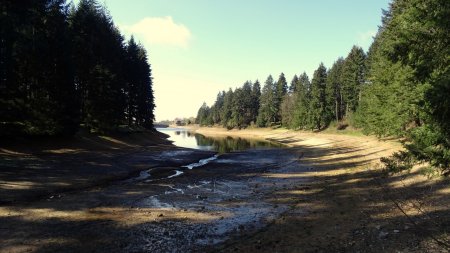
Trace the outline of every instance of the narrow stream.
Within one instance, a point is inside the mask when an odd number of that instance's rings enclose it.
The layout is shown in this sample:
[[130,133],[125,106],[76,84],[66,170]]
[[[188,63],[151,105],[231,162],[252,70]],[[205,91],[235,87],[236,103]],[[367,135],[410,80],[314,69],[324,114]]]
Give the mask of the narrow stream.
[[[183,170],[187,169],[191,170],[197,167],[203,166],[214,160],[218,159],[219,155],[235,151],[241,151],[251,149],[283,147],[282,144],[261,140],[240,138],[240,137],[235,138],[227,136],[228,137],[218,137],[216,138],[206,137],[200,134],[194,133],[182,128],[157,128],[157,130],[170,136],[168,139],[173,142],[173,144],[180,147],[211,151],[216,151],[218,154],[208,158],[199,160],[198,162],[182,166],[178,170],[174,170],[172,175],[165,177],[167,179],[177,177],[184,174]],[[128,182],[145,180],[148,182],[155,180],[151,176],[152,169],[141,171],[139,176],[127,180]]]
[[[173,141],[177,146],[201,150],[215,151],[215,155],[184,166],[176,167],[167,167],[170,171],[162,176],[157,173],[158,168],[150,169],[143,173],[137,178],[139,187],[144,187],[145,183],[162,179],[164,182],[151,184],[154,191],[147,195],[131,200],[130,205],[141,210],[146,210],[148,215],[153,217],[153,222],[147,222],[138,226],[143,232],[138,234],[143,236],[132,238],[138,242],[130,246],[127,250],[139,252],[202,252],[202,249],[224,242],[235,234],[252,234],[271,222],[288,209],[288,205],[278,202],[274,203],[268,196],[278,190],[288,191],[304,179],[296,177],[288,177],[287,174],[304,170],[296,162],[296,157],[282,149],[272,149],[284,146],[265,141],[226,137],[218,138],[208,138],[199,134],[195,134],[183,129],[157,129],[170,136],[169,140]],[[198,152],[187,149],[176,149],[162,152],[158,159],[175,159],[180,156],[186,157]],[[176,180],[165,180],[177,177],[191,170],[210,163],[217,166],[217,170],[210,173],[191,173],[193,177],[180,178]],[[247,152],[233,152],[247,150]]]

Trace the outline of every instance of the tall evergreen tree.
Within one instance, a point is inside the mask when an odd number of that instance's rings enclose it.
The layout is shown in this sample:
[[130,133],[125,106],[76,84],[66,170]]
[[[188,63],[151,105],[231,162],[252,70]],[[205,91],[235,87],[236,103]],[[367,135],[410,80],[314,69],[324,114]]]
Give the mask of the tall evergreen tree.
[[260,84],[258,80],[256,80],[252,87],[251,98],[251,122],[253,122],[253,124],[256,124],[258,114],[260,103],[261,92],[261,88]]
[[299,86],[299,80],[297,75],[294,75],[289,87],[289,92],[284,96],[283,101],[281,105],[281,117],[282,125],[289,128],[295,128],[294,121],[295,115],[295,111],[297,108],[298,101],[298,97],[300,90],[298,86]]
[[314,73],[311,85],[311,96],[309,116],[309,121],[311,129],[316,129],[321,130],[329,124],[330,118],[330,113],[328,110],[329,106],[327,104],[326,93],[326,89],[327,71],[322,62]]
[[126,70],[125,76],[127,84],[125,94],[126,92],[126,115],[129,127],[136,123],[136,119],[138,112],[138,99],[139,93],[140,71],[139,48],[137,44],[132,36],[128,43],[126,50],[127,50],[126,57],[126,62],[125,66]]
[[221,116],[224,104],[225,92],[226,91],[223,91],[218,93],[216,100],[214,104],[214,109],[212,110],[211,111],[213,122],[215,124],[220,124],[222,119]]
[[43,1],[26,2],[6,1],[2,2],[0,15],[1,25],[0,49],[1,53],[0,90],[0,105],[2,109],[0,115],[2,134],[37,134],[41,135],[70,134],[76,131],[78,125],[76,101],[72,95],[74,87],[70,56],[71,49],[70,44],[70,37],[67,20],[67,7],[64,0]]
[[291,82],[289,87],[288,92],[291,93],[291,94],[296,92],[298,83],[299,81],[298,76],[295,74]]
[[76,133],[80,120],[90,129],[104,131],[113,130],[128,120],[129,125],[134,124],[152,128],[154,103],[152,87],[151,71],[145,50],[133,40],[125,49],[123,38],[105,9],[94,0],[81,0],[78,6],[69,11],[65,0],[40,0],[38,1],[2,1],[0,13],[1,26],[0,59],[0,135],[34,134],[43,135],[64,135]]
[[126,52],[123,44],[123,38],[115,26],[111,18],[101,6],[94,0],[81,0],[76,10],[71,17],[71,24],[74,37],[74,54],[76,74],[76,82],[80,96],[82,107],[82,118],[85,125],[93,130],[108,131],[116,129],[125,119],[126,98],[124,92],[123,93],[125,80],[123,69],[123,62],[126,61]]
[[138,45],[138,59],[139,79],[137,89],[138,87],[136,123],[146,128],[151,129],[153,128],[155,102],[154,104],[153,84],[150,64],[148,62],[148,58],[147,53],[145,49],[142,45]]
[[260,105],[257,120],[257,125],[261,127],[265,127],[269,126],[275,122],[276,120],[278,110],[276,102],[275,103],[276,97],[276,87],[272,76],[270,74],[263,87],[260,98]]
[[450,173],[450,157],[449,104],[450,61],[449,36],[450,23],[448,16],[450,9],[450,2],[442,0],[411,1],[395,0],[391,3],[389,11],[385,12],[382,25],[372,46],[370,66],[370,78],[371,84],[364,91],[361,107],[358,111],[359,120],[368,132],[373,132],[383,135],[389,134],[406,135],[409,141],[405,146],[407,151],[395,155],[393,161],[386,160],[388,167],[398,168],[399,160],[404,163],[399,168],[409,168],[414,162],[425,163],[438,168],[445,173]]
[[361,89],[365,81],[366,70],[365,65],[365,61],[366,55],[362,48],[355,46],[354,45],[346,58],[342,67],[342,72],[341,76],[342,80],[342,92],[341,92],[343,104],[345,107],[345,116],[355,111],[357,107],[360,100],[361,93]]
[[207,126],[211,125],[210,118],[211,120],[210,113],[210,106],[209,108],[205,102],[204,102],[200,108],[199,108],[196,119],[196,123],[201,125],[202,126]]
[[223,107],[221,113],[221,122],[223,127],[231,128],[234,126],[229,125],[230,120],[232,116],[233,104],[233,98],[234,94],[231,88],[230,88],[228,92],[226,92],[224,98],[224,102]]
[[276,83],[274,98],[274,104],[276,112],[275,113],[275,117],[274,122],[278,123],[281,122],[281,104],[285,95],[287,94],[288,87],[286,79],[284,73],[281,73],[277,82]]
[[337,122],[343,120],[345,113],[345,109],[344,103],[342,97],[342,90],[343,86],[342,73],[343,66],[345,62],[341,56],[333,65],[328,74],[327,79],[327,96],[329,101],[328,103],[332,108],[329,109],[333,112],[334,117]]
[[307,127],[309,123],[309,116],[308,116],[311,98],[311,83],[307,74],[304,71],[299,77],[296,86],[296,99],[294,107],[294,114],[292,118],[291,128],[298,129],[303,129]]

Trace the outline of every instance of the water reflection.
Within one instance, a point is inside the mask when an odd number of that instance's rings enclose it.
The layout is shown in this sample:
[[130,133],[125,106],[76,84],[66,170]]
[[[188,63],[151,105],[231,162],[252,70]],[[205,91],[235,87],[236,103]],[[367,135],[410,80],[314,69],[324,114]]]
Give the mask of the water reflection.
[[173,141],[176,146],[184,147],[205,150],[209,150],[216,151],[220,153],[225,153],[233,151],[239,151],[248,149],[265,148],[282,147],[282,144],[270,142],[262,140],[250,139],[235,137],[217,137],[213,138],[204,136],[200,134],[190,132],[184,129],[170,128],[158,128],[157,130],[170,136],[169,140]]
[[281,147],[281,145],[265,141],[245,139],[237,137],[235,138],[231,137],[219,138],[212,138],[203,136],[199,134],[195,134],[195,138],[199,146],[212,147],[212,149],[220,153],[225,153],[233,151],[237,151],[249,149],[263,148],[276,147]]

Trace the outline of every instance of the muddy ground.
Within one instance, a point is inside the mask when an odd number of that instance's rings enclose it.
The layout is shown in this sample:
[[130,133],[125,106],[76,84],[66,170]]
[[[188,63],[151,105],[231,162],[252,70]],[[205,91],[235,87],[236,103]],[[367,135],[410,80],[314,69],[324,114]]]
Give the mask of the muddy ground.
[[[386,177],[376,165],[379,158],[398,150],[399,146],[392,142],[382,142],[369,138],[313,134],[285,131],[260,130],[226,133],[235,135],[256,136],[281,142],[291,147],[280,149],[264,149],[230,153],[217,156],[213,153],[177,148],[149,134],[144,142],[141,135],[134,138],[90,138],[81,137],[68,146],[54,143],[47,147],[36,145],[28,149],[12,144],[2,147],[0,155],[2,167],[0,178],[0,252],[270,252],[448,252],[450,217],[448,179],[428,179],[416,173]],[[182,166],[208,159],[208,164],[190,169]],[[206,129],[204,134],[223,134],[222,130]]]

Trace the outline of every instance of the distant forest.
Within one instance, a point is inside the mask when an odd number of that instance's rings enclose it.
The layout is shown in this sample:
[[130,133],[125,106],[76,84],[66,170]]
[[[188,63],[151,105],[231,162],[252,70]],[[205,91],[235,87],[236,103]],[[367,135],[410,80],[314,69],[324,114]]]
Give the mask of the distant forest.
[[383,11],[382,23],[367,54],[361,47],[354,46],[345,58],[339,58],[328,70],[322,63],[315,71],[311,79],[304,73],[299,76],[295,75],[289,85],[283,72],[276,81],[270,75],[261,86],[259,80],[245,82],[242,87],[220,92],[211,108],[204,103],[198,111],[196,122],[203,126],[220,125],[229,129],[236,128],[281,126],[292,129],[322,130],[333,124],[340,128],[350,125],[360,129],[369,135],[400,137],[405,140],[406,151],[397,153],[392,157],[383,160],[390,170],[401,170],[410,169],[414,164],[423,163],[428,164],[435,171],[450,173],[450,18],[450,0],[393,0],[388,11]]
[[117,28],[107,10],[95,0],[81,0],[76,7],[63,0],[42,0],[28,1],[2,0],[0,8],[1,37],[0,44],[0,136],[59,135],[73,135],[82,126],[94,132],[109,132],[118,130],[121,126],[153,128],[154,115],[154,100],[152,86],[151,70],[145,49],[132,38],[127,42]]

